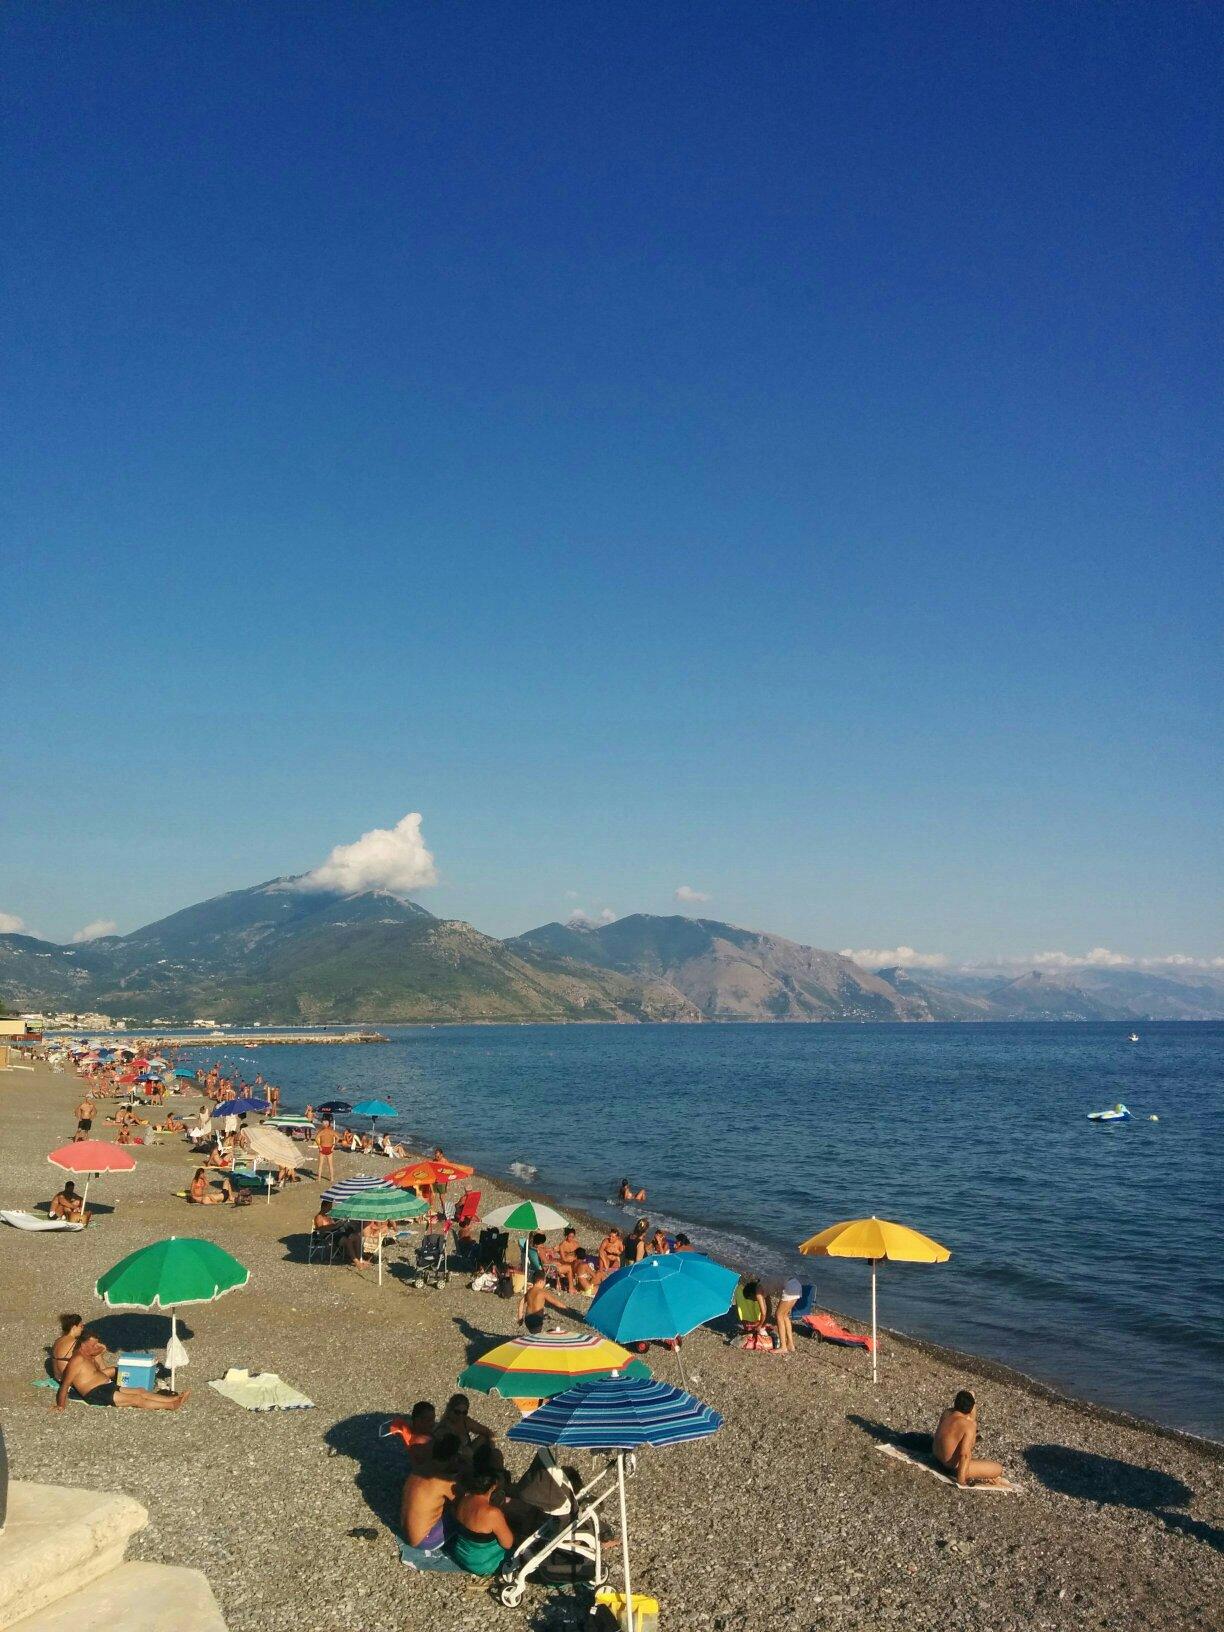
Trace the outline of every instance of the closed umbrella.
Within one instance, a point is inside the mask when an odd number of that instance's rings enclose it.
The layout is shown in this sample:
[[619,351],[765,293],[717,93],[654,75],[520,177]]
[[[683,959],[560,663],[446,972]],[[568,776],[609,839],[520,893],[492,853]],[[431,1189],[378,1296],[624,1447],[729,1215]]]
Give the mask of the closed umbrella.
[[171,1361],[171,1384],[174,1388],[176,1366],[186,1363],[177,1332],[177,1307],[214,1301],[227,1292],[247,1284],[250,1271],[213,1242],[193,1237],[171,1237],[140,1249],[124,1258],[99,1278],[94,1289],[108,1306],[149,1309],[159,1307],[171,1311],[171,1340],[166,1354]]
[[617,1458],[622,1547],[629,1632],[634,1624],[624,1465],[624,1453],[646,1446],[669,1446],[711,1436],[724,1422],[718,1413],[685,1391],[651,1379],[623,1376],[585,1382],[551,1398],[509,1430],[508,1438],[517,1442],[547,1445],[563,1444],[591,1449],[615,1449]]
[[94,1140],[88,1140],[67,1144],[48,1154],[48,1161],[61,1170],[85,1176],[86,1180],[82,1201],[82,1211],[87,1201],[90,1180],[105,1172],[126,1172],[135,1168],[136,1161],[124,1147]]
[[948,1261],[951,1250],[905,1225],[873,1217],[842,1222],[829,1227],[800,1244],[798,1250],[806,1255],[868,1259],[871,1265],[872,1382],[878,1382],[877,1291],[877,1265],[882,1260],[934,1263]]
[[685,1252],[646,1258],[612,1273],[600,1286],[586,1316],[592,1327],[618,1342],[669,1341],[684,1336],[698,1326],[725,1313],[730,1306],[739,1280],[735,1272],[698,1253]]
[[[298,1157],[298,1153],[292,1142],[285,1135],[274,1128],[265,1125],[249,1128],[246,1132],[246,1147],[255,1159],[256,1170],[261,1159],[280,1167],[295,1168]],[[268,1174],[267,1199],[270,1206],[272,1190],[272,1174]]]
[[[332,1219],[360,1221],[399,1221],[420,1215],[428,1210],[426,1204],[394,1187],[376,1185],[347,1194],[335,1201],[331,1211]],[[382,1236],[380,1235],[377,1248],[378,1284],[382,1282]]]

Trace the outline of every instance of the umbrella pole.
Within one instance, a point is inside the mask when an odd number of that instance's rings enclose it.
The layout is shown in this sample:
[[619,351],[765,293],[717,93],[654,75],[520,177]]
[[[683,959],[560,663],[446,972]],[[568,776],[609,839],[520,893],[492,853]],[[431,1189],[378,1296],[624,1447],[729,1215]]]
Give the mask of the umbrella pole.
[[83,1214],[86,1209],[88,1198],[89,1187],[92,1175],[87,1174],[86,1177],[84,1192],[82,1198],[82,1204],[81,1208]]
[[380,1287],[382,1283],[382,1266],[383,1260],[382,1256],[383,1236],[380,1232],[378,1239],[377,1250],[378,1269],[377,1276],[377,1283]]
[[171,1321],[171,1354],[172,1358],[170,1369],[171,1392],[176,1392],[176,1369],[173,1358],[177,1350],[177,1335],[176,1310],[172,1308]]
[[624,1452],[618,1452],[617,1460],[618,1474],[618,1486],[622,1551],[625,1585],[626,1611],[628,1632],[633,1632],[634,1624],[633,1596],[631,1582],[624,1465]]
[[877,1260],[871,1259],[872,1280],[871,1285],[872,1343],[872,1379],[874,1385],[878,1381],[877,1291]]

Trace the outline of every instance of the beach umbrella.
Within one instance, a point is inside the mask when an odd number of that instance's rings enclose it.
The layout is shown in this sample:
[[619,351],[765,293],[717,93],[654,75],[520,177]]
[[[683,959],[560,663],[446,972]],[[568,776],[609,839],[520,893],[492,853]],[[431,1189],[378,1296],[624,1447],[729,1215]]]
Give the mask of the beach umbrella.
[[485,1225],[505,1230],[523,1236],[522,1255],[524,1285],[526,1285],[529,1258],[527,1237],[534,1232],[547,1232],[568,1228],[568,1221],[546,1205],[529,1200],[525,1200],[495,1209],[485,1217]]
[[227,1292],[248,1284],[250,1271],[213,1242],[194,1237],[170,1237],[129,1254],[101,1276],[94,1287],[97,1295],[110,1307],[170,1309],[171,1315],[171,1340],[167,1352],[171,1362],[171,1385],[173,1390],[176,1367],[186,1361],[177,1333],[177,1310],[180,1306],[214,1301]]
[[295,1113],[279,1113],[266,1118],[265,1125],[270,1127],[309,1128],[313,1129],[315,1125],[314,1119]]
[[383,1100],[375,1099],[370,1099],[358,1102],[350,1107],[350,1113],[364,1117],[369,1117],[371,1122],[371,1132],[373,1132],[375,1123],[378,1118],[395,1117],[399,1114],[394,1106]]
[[[340,1220],[397,1222],[429,1211],[426,1204],[394,1187],[375,1185],[346,1195],[335,1201],[331,1211],[332,1218]],[[382,1282],[382,1235],[377,1246],[378,1284]]]
[[618,1270],[604,1280],[588,1310],[587,1322],[616,1342],[671,1341],[686,1335],[698,1326],[725,1313],[732,1303],[739,1275],[701,1254],[685,1252],[647,1258]]
[[647,1446],[664,1447],[711,1436],[724,1422],[717,1412],[683,1390],[651,1379],[624,1376],[583,1382],[551,1398],[512,1427],[506,1437],[517,1442],[552,1446],[559,1444],[616,1451],[622,1551],[629,1632],[634,1630],[624,1460],[625,1453]]
[[218,1103],[212,1113],[214,1118],[264,1112],[270,1108],[270,1101],[252,1097],[241,1097]]
[[395,1187],[387,1183],[385,1179],[370,1175],[360,1175],[338,1181],[322,1193],[321,1199],[335,1202],[357,1193],[371,1189],[382,1190],[390,1194],[402,1194]]
[[330,1115],[350,1113],[353,1108],[349,1101],[339,1099],[322,1102],[318,1108],[319,1112]]
[[94,1140],[88,1140],[67,1144],[50,1153],[47,1158],[50,1163],[63,1171],[85,1175],[86,1181],[82,1201],[82,1211],[87,1201],[90,1180],[105,1172],[126,1172],[135,1168],[136,1161],[124,1147]]
[[902,1224],[873,1217],[834,1224],[800,1244],[798,1250],[804,1255],[867,1259],[871,1265],[872,1382],[878,1382],[877,1291],[877,1265],[882,1260],[930,1263],[944,1262],[950,1258],[950,1250],[932,1239]]
[[175,1069],[172,1074],[177,1078],[191,1080],[195,1080],[195,1072],[183,1069]]
[[[245,1133],[246,1143],[245,1147],[255,1160],[256,1170],[261,1159],[280,1167],[296,1168],[299,1152],[290,1140],[275,1128],[264,1125],[250,1128]],[[267,1200],[270,1206],[272,1191],[271,1174],[268,1175]]]
[[597,1334],[565,1332],[516,1337],[496,1345],[458,1375],[459,1386],[503,1398],[539,1401],[569,1389],[581,1382],[613,1376],[650,1377],[649,1368],[619,1345]]
[[448,1161],[422,1158],[391,1171],[386,1175],[387,1182],[406,1189],[421,1186],[432,1186],[445,1185],[459,1178],[472,1176],[474,1168],[463,1164]]

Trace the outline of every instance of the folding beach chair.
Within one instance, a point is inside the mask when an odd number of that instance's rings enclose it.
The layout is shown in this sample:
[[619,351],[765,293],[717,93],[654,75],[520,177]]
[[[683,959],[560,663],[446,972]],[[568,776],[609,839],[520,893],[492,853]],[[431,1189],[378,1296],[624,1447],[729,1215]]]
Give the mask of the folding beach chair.
[[318,1231],[312,1228],[307,1247],[307,1259],[309,1264],[317,1261],[331,1264],[335,1263],[337,1242],[341,1232],[333,1228],[328,1230]]
[[481,1190],[466,1190],[463,1195],[454,1214],[453,1223],[456,1228],[472,1221],[476,1218],[478,1209],[482,1194]]

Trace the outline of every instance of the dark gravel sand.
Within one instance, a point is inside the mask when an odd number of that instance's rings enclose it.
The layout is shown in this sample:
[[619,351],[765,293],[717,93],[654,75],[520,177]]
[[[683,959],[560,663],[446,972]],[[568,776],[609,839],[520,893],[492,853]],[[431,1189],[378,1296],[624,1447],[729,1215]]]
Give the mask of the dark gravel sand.
[[[412,1575],[399,1564],[391,1530],[405,1464],[398,1442],[377,1440],[377,1423],[419,1397],[446,1398],[470,1349],[513,1330],[513,1304],[470,1292],[458,1278],[443,1292],[415,1291],[394,1273],[378,1289],[371,1275],[301,1261],[317,1188],[305,1183],[266,1207],[190,1209],[171,1193],[185,1184],[191,1159],[178,1138],[136,1151],[136,1172],[98,1181],[90,1198],[117,1205],[81,1234],[35,1236],[0,1226],[0,1310],[5,1336],[0,1405],[16,1477],[129,1492],[153,1514],[132,1555],[203,1568],[234,1632],[386,1632],[579,1625],[580,1603],[570,1594],[533,1588],[519,1610],[504,1610],[478,1581]],[[726,1427],[707,1443],[643,1455],[630,1495],[635,1585],[659,1597],[667,1631],[874,1628],[978,1632],[1074,1628],[1203,1628],[1224,1626],[1222,1448],[1047,1395],[997,1368],[886,1338],[880,1386],[873,1388],[861,1353],[803,1343],[794,1358],[746,1354],[705,1330],[685,1344],[690,1387],[727,1417]],[[252,1269],[249,1287],[187,1314],[191,1402],[177,1415],[51,1407],[52,1393],[33,1389],[59,1310],[78,1308],[115,1347],[164,1345],[166,1320],[104,1311],[91,1290],[97,1276],[128,1251],[173,1232],[211,1235]],[[45,1153],[71,1136],[78,1081],[41,1070],[0,1076],[0,1205],[31,1207],[59,1187]],[[983,1448],[1024,1484],[1019,1496],[966,1494],[877,1454],[877,1440],[929,1429],[958,1385],[979,1391]],[[312,1412],[245,1414],[205,1386],[232,1364],[276,1370],[317,1402]],[[517,1419],[509,1404],[475,1397],[475,1414],[501,1428]],[[656,1350],[657,1374],[674,1376],[674,1358]],[[340,1176],[361,1170],[355,1158],[338,1159]],[[486,1182],[486,1209],[505,1194]]]

